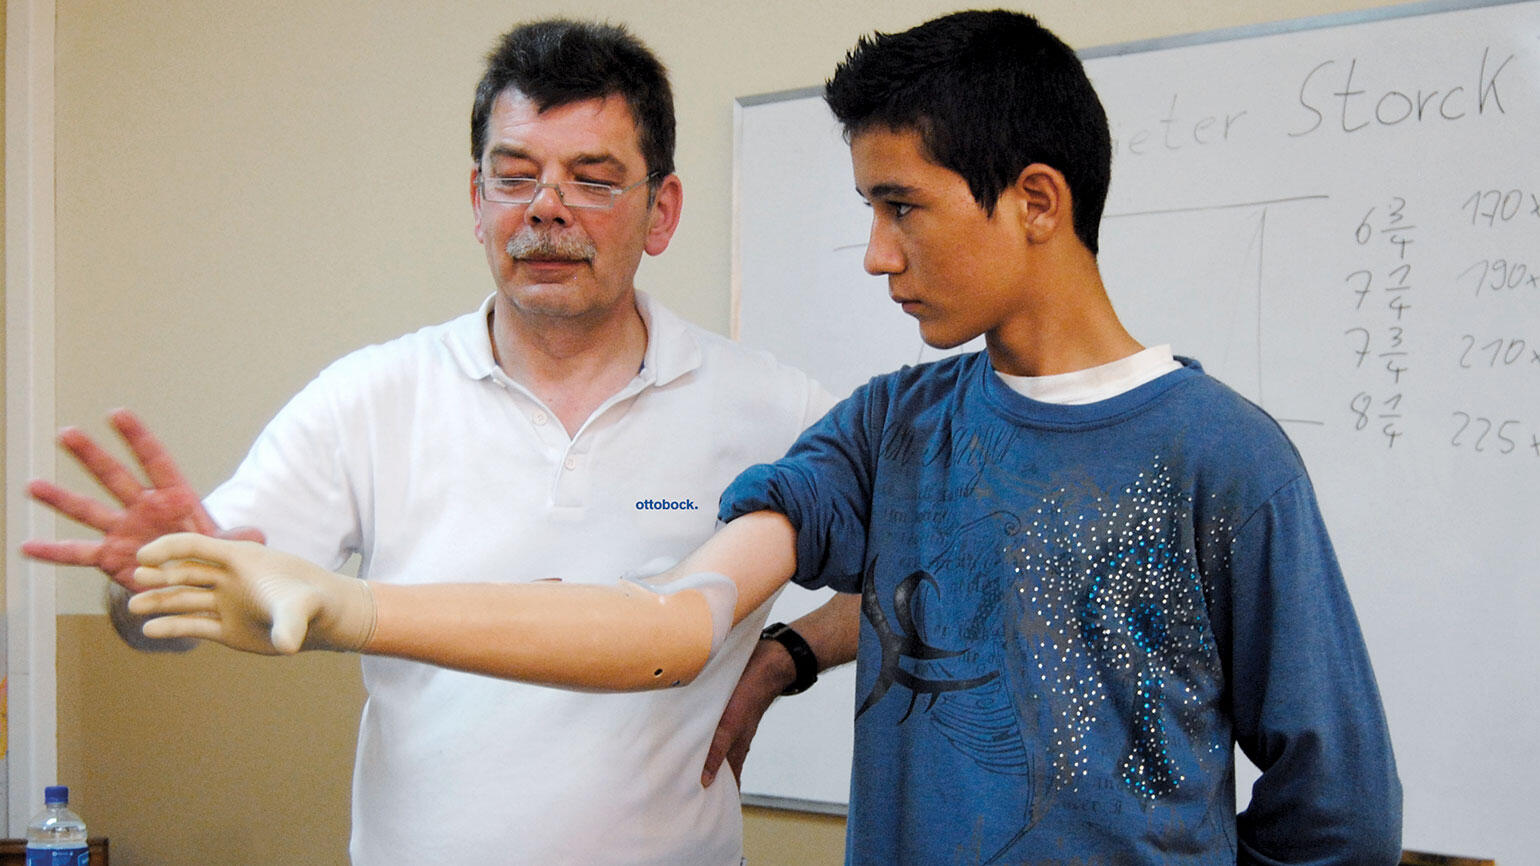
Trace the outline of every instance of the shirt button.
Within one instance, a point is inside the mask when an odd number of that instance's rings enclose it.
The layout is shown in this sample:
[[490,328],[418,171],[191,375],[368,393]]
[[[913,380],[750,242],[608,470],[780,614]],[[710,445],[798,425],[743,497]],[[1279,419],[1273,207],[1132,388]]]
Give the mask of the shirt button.
[[577,466],[577,461],[575,457],[569,456],[565,460],[563,465],[568,470],[575,470]]
[[549,421],[547,414],[543,411],[536,411],[532,417],[533,423],[540,427],[544,425]]

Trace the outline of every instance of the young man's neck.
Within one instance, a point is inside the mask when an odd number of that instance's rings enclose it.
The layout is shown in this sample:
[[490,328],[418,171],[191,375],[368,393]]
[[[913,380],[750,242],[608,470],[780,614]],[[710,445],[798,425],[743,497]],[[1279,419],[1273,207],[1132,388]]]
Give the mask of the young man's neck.
[[1031,308],[985,336],[991,362],[997,371],[1016,376],[1045,376],[1073,372],[1117,361],[1145,348],[1124,328],[1110,302],[1093,257],[1082,246],[1083,255],[1070,255],[1053,270],[1054,276],[1044,281],[1044,290],[1031,292]]
[[575,317],[540,316],[519,312],[500,298],[495,301],[489,328],[496,362],[511,378],[528,388],[557,415],[570,435],[575,433],[599,405],[630,382],[641,368],[648,339],[646,326],[630,293],[621,302],[595,315]]

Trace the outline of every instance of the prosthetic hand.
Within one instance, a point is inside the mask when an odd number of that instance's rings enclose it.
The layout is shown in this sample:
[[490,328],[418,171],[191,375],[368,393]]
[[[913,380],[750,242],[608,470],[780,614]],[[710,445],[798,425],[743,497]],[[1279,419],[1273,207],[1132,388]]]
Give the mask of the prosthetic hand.
[[223,541],[196,534],[173,534],[149,543],[138,552],[140,564],[133,579],[147,589],[128,600],[130,612],[157,617],[142,625],[147,638],[187,637],[213,640],[239,650],[264,654],[291,654],[303,649],[358,651],[366,646],[375,626],[375,605],[367,582],[331,573],[305,560],[247,541]]

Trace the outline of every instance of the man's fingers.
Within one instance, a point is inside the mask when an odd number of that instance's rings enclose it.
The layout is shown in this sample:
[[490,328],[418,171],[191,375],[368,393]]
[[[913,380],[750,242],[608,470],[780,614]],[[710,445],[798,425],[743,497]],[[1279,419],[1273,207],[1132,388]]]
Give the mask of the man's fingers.
[[[209,534],[216,532],[217,528],[165,447],[134,414],[126,410],[119,410],[110,416],[110,423],[129,448],[148,480],[150,489],[178,505],[178,519],[190,521],[189,530]],[[146,495],[146,486],[137,475],[78,428],[69,427],[59,432],[58,440],[109,493],[125,506],[130,506]],[[117,516],[117,512],[91,500],[53,486],[40,488],[33,496],[87,525],[106,531],[106,521]]]
[[170,561],[193,559],[215,564],[229,563],[238,554],[241,545],[251,544],[249,542],[218,539],[195,533],[174,533],[159,538],[139,549],[138,560],[144,566],[161,566]]
[[218,641],[223,633],[222,623],[217,619],[202,615],[161,616],[147,621],[142,625],[142,632],[146,637],[158,639],[171,638],[192,638]]
[[177,531],[191,531],[209,535],[215,534],[217,529],[203,508],[195,492],[186,487],[146,490],[135,505],[126,512],[129,518],[125,523],[125,531],[142,530],[147,539]]
[[727,758],[727,762],[731,769],[735,778],[741,787],[741,777],[742,769],[749,751],[749,746],[746,741],[741,747],[736,747],[730,750]]
[[152,616],[194,614],[208,614],[217,612],[217,597],[212,590],[194,586],[168,586],[163,588],[150,589],[132,596],[128,601],[128,611],[141,616]]
[[238,527],[230,530],[221,530],[216,533],[216,537],[229,540],[237,540],[248,541],[260,544],[266,544],[265,533],[254,527]]
[[82,525],[104,532],[120,512],[92,498],[75,493],[53,483],[41,479],[31,481],[26,488],[31,498]]
[[713,737],[708,750],[701,778],[702,787],[709,787],[717,774],[726,755],[732,738],[719,727]]
[[70,427],[60,431],[58,438],[60,445],[70,452],[97,481],[120,502],[126,504],[137,498],[144,487],[125,466],[98,445],[88,436],[77,428]]
[[30,558],[60,565],[83,566],[94,566],[98,564],[102,544],[97,541],[75,540],[52,541],[40,540],[30,540],[22,543],[20,547],[22,553]]
[[[128,446],[145,473],[152,486],[160,489],[179,488],[191,490],[191,486],[166,448],[130,410],[120,409],[111,414],[109,421]],[[195,531],[209,534],[216,531],[216,527],[200,506],[192,510]]]

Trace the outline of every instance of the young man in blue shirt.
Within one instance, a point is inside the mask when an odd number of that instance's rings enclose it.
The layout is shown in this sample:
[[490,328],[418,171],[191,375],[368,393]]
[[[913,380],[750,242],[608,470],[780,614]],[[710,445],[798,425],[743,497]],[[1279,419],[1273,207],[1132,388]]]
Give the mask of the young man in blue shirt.
[[[358,586],[254,545],[175,536],[144,549],[143,583],[184,585],[135,599],[141,612],[195,615],[155,621],[145,631],[212,638],[259,651],[320,646],[407,657],[504,676],[580,687],[633,688],[688,683],[728,625],[750,612],[787,580],[863,594],[847,860],[853,863],[1395,863],[1399,853],[1400,789],[1370,662],[1304,467],[1279,426],[1262,411],[1165,347],[1145,348],[1121,326],[1096,267],[1097,231],[1111,167],[1107,118],[1074,52],[1028,16],[1001,11],[954,13],[903,33],[863,38],[827,84],[826,98],[850,139],[856,189],[874,211],[865,269],[889,277],[889,291],[933,346],[952,347],[983,334],[987,350],[875,378],[808,430],[781,461],[748,469],[722,496],[723,530],[673,571],[598,598],[591,589],[555,586]],[[1246,812],[1235,815],[1233,750],[1237,742],[1262,772]]]

